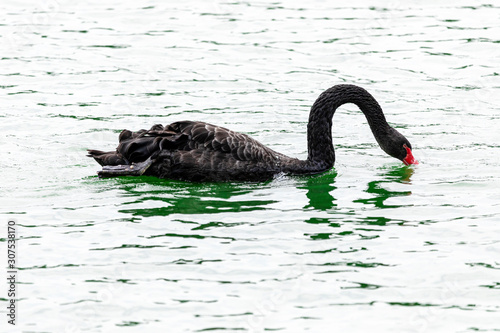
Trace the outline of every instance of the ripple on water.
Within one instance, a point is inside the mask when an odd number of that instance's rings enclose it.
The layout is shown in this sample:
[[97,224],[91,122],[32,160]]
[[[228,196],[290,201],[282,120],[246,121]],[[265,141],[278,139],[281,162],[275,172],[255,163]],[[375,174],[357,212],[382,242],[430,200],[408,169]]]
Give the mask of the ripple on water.
[[[383,332],[439,332],[498,331],[498,222],[500,215],[498,144],[498,89],[499,47],[498,6],[465,2],[370,5],[364,1],[335,5],[325,2],[250,3],[193,1],[138,5],[122,1],[34,4],[31,9],[15,2],[0,5],[5,15],[0,38],[5,49],[0,60],[2,180],[2,217],[17,220],[19,255],[19,326],[28,331],[85,331],[164,330],[166,325],[179,332],[234,331],[316,331],[363,332],[374,327]],[[115,149],[121,129],[135,130],[186,119],[206,121],[244,132],[286,155],[306,158],[307,113],[318,94],[335,83],[358,83],[373,93],[383,108],[389,122],[408,137],[421,164],[410,168],[399,165],[379,149],[356,106],[342,106],[335,115],[332,134],[336,150],[336,167],[323,175],[303,177],[279,177],[267,183],[197,184],[146,177],[99,180],[95,173],[100,167],[85,156],[87,148]],[[59,316],[46,316],[57,307]]]

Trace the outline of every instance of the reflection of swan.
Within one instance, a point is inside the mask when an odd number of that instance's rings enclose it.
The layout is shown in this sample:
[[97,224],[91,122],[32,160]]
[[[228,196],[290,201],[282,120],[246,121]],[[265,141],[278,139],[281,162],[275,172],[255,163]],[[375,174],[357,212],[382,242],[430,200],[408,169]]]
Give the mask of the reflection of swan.
[[[165,182],[159,179],[151,177],[140,179],[129,177],[123,177],[112,185],[125,193],[125,198],[130,198],[120,208],[119,212],[132,215],[132,218],[159,216],[183,215],[184,217],[172,219],[178,222],[187,222],[191,230],[202,229],[206,227],[233,226],[244,223],[240,221],[217,221],[221,219],[216,217],[197,220],[192,220],[186,216],[194,214],[215,215],[222,213],[252,212],[266,210],[269,205],[279,202],[258,194],[257,191],[265,190],[270,187],[257,184],[225,183],[213,183],[203,184],[169,181],[167,187]],[[138,182],[149,186],[137,186]]]
[[337,206],[335,202],[337,199],[332,196],[332,192],[336,189],[335,182],[336,173],[329,172],[323,175],[314,177],[307,177],[305,185],[297,188],[308,190],[307,191],[306,195],[309,200],[308,204],[303,208],[306,209],[313,208],[317,210],[326,211],[333,208]]
[[358,199],[353,201],[365,204],[373,204],[379,208],[395,208],[402,207],[399,205],[389,205],[385,203],[385,200],[395,197],[412,195],[412,191],[400,191],[388,190],[383,187],[383,183],[399,183],[406,184],[410,183],[411,176],[413,175],[413,170],[406,168],[396,168],[384,174],[384,179],[382,180],[373,181],[369,182],[366,192],[373,195],[373,197],[362,199]]
[[294,175],[301,174],[314,174],[323,172],[332,168],[335,158],[331,132],[332,118],[336,109],[344,103],[355,103],[365,115],[376,140],[386,153],[408,164],[418,164],[411,153],[411,145],[405,137],[387,123],[381,108],[375,99],[365,89],[352,85],[337,85],[327,90],[320,95],[312,107],[310,114],[307,133],[308,145],[308,159],[302,160],[288,157],[269,148],[246,135],[202,122],[182,121],[165,126],[155,125],[149,131],[143,130],[136,132],[125,130],[119,136],[120,143],[116,151],[108,152],[89,150],[89,155],[104,167],[98,174],[103,177],[126,175],[152,175],[158,177],[196,181],[261,180],[271,179],[275,174],[282,173]]

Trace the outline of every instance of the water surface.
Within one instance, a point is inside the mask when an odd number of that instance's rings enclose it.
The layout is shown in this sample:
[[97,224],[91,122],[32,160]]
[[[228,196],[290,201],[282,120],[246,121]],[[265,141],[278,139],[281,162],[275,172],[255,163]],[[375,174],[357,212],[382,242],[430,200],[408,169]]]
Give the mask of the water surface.
[[[378,3],[355,1],[334,4],[319,1],[249,2],[186,1],[179,3],[116,1],[71,2],[61,0],[2,4],[0,76],[2,150],[1,220],[17,220],[19,241],[19,331],[28,332],[213,332],[232,331],[255,332],[500,332],[500,257],[499,253],[500,191],[499,101],[500,87],[500,7],[487,2],[433,1]],[[377,145],[362,114],[352,104],[341,107],[334,117],[333,135],[337,158],[335,168],[325,174],[307,177],[281,177],[266,183],[197,184],[144,177],[99,180],[95,173],[100,167],[84,155],[87,148],[114,150],[121,129],[134,130],[185,119],[206,121],[246,133],[276,150],[300,158],[307,157],[306,128],[309,108],[322,91],[337,83],[361,84],[379,100],[390,123],[408,137],[421,164],[408,168],[383,153]],[[8,299],[3,291],[0,299],[5,306]]]

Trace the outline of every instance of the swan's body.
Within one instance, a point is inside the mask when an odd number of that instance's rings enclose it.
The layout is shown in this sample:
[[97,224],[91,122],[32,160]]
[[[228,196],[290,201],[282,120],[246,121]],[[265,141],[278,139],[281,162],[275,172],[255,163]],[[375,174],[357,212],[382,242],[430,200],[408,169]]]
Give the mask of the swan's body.
[[258,181],[271,179],[275,175],[281,173],[294,175],[299,174],[313,174],[326,171],[333,167],[335,158],[331,132],[333,114],[340,105],[347,103],[355,103],[363,112],[377,141],[383,150],[390,155],[401,160],[406,164],[418,164],[411,152],[411,145],[407,139],[396,130],[387,124],[383,112],[376,100],[365,89],[352,85],[337,85],[322,93],[311,108],[308,127],[308,157],[305,161],[289,157],[275,151],[246,135],[217,126],[201,122],[186,121],[176,122],[166,126],[156,125],[149,130],[134,132],[126,130],[122,131],[116,151],[108,152],[89,150],[89,155],[104,167],[98,174],[103,177],[126,175],[149,175],[166,178],[194,181],[226,181],[237,180]]

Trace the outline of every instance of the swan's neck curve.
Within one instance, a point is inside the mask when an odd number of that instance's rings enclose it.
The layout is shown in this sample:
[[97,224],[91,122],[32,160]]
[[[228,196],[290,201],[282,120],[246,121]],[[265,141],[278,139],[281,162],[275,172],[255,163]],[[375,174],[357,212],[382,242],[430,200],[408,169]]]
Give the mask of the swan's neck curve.
[[332,139],[332,118],[337,108],[344,104],[349,103],[356,104],[365,115],[372,131],[379,144],[391,128],[387,123],[381,107],[371,94],[364,89],[360,87],[352,85],[336,85],[323,92],[317,99],[311,108],[307,130],[308,150],[308,159],[296,166],[301,169],[299,173],[320,173],[333,167],[335,160],[335,154]]

